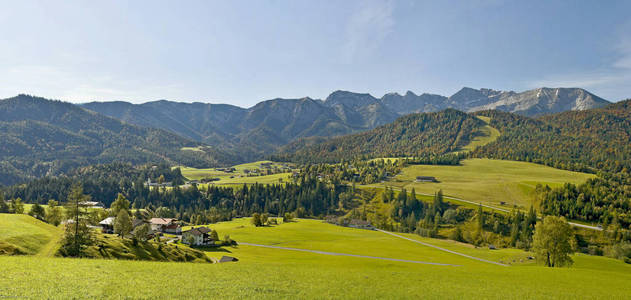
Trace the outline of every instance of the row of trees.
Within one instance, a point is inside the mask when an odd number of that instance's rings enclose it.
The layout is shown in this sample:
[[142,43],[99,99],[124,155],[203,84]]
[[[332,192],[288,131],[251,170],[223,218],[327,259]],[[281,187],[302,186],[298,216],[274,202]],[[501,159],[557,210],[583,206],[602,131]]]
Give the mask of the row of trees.
[[631,229],[631,175],[623,173],[619,173],[614,175],[604,174],[600,177],[596,177],[578,185],[568,183],[556,188],[538,185],[536,189],[536,197],[544,213],[553,215],[562,216],[572,219],[601,224],[604,228],[609,227],[620,229]]

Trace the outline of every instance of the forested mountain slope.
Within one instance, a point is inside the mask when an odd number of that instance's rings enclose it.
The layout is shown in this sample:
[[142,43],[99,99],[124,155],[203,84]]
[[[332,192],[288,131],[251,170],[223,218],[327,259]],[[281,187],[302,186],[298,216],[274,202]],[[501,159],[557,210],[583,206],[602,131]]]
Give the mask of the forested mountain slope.
[[569,110],[583,110],[606,105],[608,102],[584,90],[575,88],[542,88],[519,93],[486,89],[464,88],[449,97],[430,94],[417,95],[409,91],[404,95],[389,93],[380,98],[364,93],[356,93],[338,90],[332,93],[323,101],[309,98],[289,99],[278,98],[261,102],[250,108],[241,108],[233,105],[200,103],[182,103],[163,100],[141,104],[134,104],[123,102],[95,102],[83,104],[85,108],[137,125],[164,129],[185,137],[237,153],[246,160],[254,160],[276,151],[281,147],[300,139],[340,136],[365,131],[391,122],[402,115],[423,112],[434,112],[450,108],[465,111],[474,111],[494,109],[530,116],[540,115]]
[[631,100],[626,100],[601,108],[582,111],[569,111],[533,119],[513,114],[496,111],[486,111],[477,113],[491,117],[491,125],[499,130],[501,134],[497,141],[476,149],[474,156],[536,162],[564,169],[595,172],[597,170],[612,172],[631,171]]
[[136,164],[164,162],[203,166],[209,166],[227,161],[232,161],[237,158],[222,152],[206,148],[206,152],[202,151],[181,151],[181,147],[196,147],[202,144],[160,129],[146,128],[125,124],[120,121],[82,108],[73,104],[25,95],[20,95],[13,98],[0,100],[0,184],[8,185],[34,177],[60,174],[78,166],[114,162],[128,162]]
[[455,150],[465,145],[472,139],[478,128],[483,127],[485,123],[472,115],[452,109],[448,109],[440,112],[419,114],[413,114],[401,117],[394,122],[365,132],[331,139],[321,143],[312,144],[307,140],[302,140],[289,145],[273,158],[300,162],[336,162],[356,158],[392,157],[413,156],[417,157],[441,155]]
[[[370,129],[393,121],[398,115],[377,102],[362,106],[350,106],[343,103],[352,93],[340,92],[331,95],[331,104],[309,98],[293,99],[274,99],[261,102],[250,108],[246,109],[230,105],[198,103],[182,103],[166,101],[149,102],[137,105],[124,102],[86,103],[83,107],[130,123],[167,130],[210,145],[237,152],[246,159],[252,160],[274,151],[280,146],[287,144],[298,138],[316,136],[336,136]],[[338,99],[341,103],[335,103]]]

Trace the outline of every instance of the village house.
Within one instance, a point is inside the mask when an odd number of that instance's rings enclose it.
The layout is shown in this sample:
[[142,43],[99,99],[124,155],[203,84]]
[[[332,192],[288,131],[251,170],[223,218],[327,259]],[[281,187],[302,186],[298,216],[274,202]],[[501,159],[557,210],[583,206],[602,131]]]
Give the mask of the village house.
[[99,222],[99,226],[101,227],[101,232],[104,233],[110,234],[114,233],[114,227],[115,217],[109,217]]
[[207,227],[200,227],[196,228],[194,227],[189,230],[182,232],[182,242],[194,246],[202,246],[213,245],[215,242],[211,237],[212,230]]
[[[102,233],[111,234],[115,233],[114,232],[114,226],[116,218],[114,217],[107,217],[107,218],[99,222],[99,226],[96,228],[100,228]],[[132,222],[132,228],[134,229],[144,224],[149,224],[149,222],[145,220],[141,219],[134,219]],[[153,235],[153,230],[150,230],[149,235]]]
[[79,203],[81,206],[89,208],[98,208],[102,209],[106,207],[105,206],[102,202],[90,201],[84,201]]
[[146,186],[149,187],[171,187],[172,185],[172,183],[170,182],[166,182],[162,183],[152,182],[151,179],[148,179],[146,183]]
[[160,232],[178,235],[180,235],[182,232],[181,226],[176,222],[179,220],[172,218],[151,218],[149,222],[151,226],[151,229],[155,232]]

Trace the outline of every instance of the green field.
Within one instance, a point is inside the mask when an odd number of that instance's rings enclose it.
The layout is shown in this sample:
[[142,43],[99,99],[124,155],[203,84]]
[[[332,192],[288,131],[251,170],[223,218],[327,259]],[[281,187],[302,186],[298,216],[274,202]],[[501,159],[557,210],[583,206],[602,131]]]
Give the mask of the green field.
[[[505,202],[507,206],[517,205],[526,208],[530,206],[533,198],[533,192],[537,183],[553,187],[562,185],[567,182],[574,183],[580,183],[596,176],[589,174],[567,171],[531,163],[511,161],[484,159],[468,159],[462,161],[460,166],[420,165],[412,165],[404,168],[400,174],[390,181],[372,186],[391,186],[401,188],[405,187],[408,191],[414,188],[419,193],[433,194],[440,189],[447,195],[481,203],[499,206],[499,202]],[[435,183],[427,182],[415,182],[416,176],[434,176],[439,182]]]
[[[216,168],[200,169],[188,167],[180,166],[181,171],[183,176],[189,180],[199,180],[205,178],[219,178],[220,180],[214,182],[211,184],[221,185],[244,184],[242,183],[251,184],[255,183],[268,184],[286,182],[290,179],[291,173],[282,173],[269,175],[251,176],[246,176],[245,170],[257,170],[258,172],[265,171],[261,164],[264,163],[271,163],[271,167],[282,167],[281,163],[269,161],[258,161],[255,162],[238,165],[231,167],[236,169],[234,172],[229,173],[222,171],[217,171]],[[206,186],[206,184],[199,184],[200,187]]]
[[480,116],[476,117],[484,121],[488,125],[483,126],[479,131],[481,135],[476,136],[469,144],[463,147],[460,151],[467,152],[472,151],[476,148],[490,143],[496,140],[500,136],[500,132],[495,128],[494,128],[489,125],[490,121],[490,117]]
[[[374,231],[338,227],[315,220],[301,220],[276,226],[256,228],[249,224],[249,219],[239,219],[234,221],[211,225],[220,235],[229,234],[237,241],[309,249],[387,257],[404,257],[421,261],[449,262],[460,266],[443,266],[379,260],[367,258],[336,256],[243,245],[207,253],[214,257],[229,255],[240,259],[237,263],[209,264],[25,257],[0,257],[3,274],[0,278],[0,297],[49,298],[158,298],[162,299],[201,298],[300,298],[425,299],[429,298],[470,299],[491,298],[514,299],[552,298],[570,299],[627,298],[631,290],[631,266],[612,259],[575,254],[575,265],[570,268],[546,268],[528,263],[504,267],[476,261]],[[500,250],[476,249],[460,243],[422,238],[412,235],[406,236],[463,253],[492,260],[521,260],[528,253],[510,249]],[[162,278],[169,282],[157,284]]]
[[27,215],[5,214],[0,214],[0,253],[7,252],[46,256],[51,256],[57,251],[62,232],[61,229],[40,221]]

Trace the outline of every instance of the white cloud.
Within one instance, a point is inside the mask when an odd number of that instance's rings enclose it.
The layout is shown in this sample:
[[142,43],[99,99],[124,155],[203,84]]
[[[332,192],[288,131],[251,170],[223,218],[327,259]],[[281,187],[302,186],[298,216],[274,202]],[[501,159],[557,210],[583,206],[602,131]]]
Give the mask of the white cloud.
[[344,58],[346,62],[350,62],[369,56],[374,53],[392,31],[394,26],[393,11],[393,2],[376,0],[372,1],[362,2],[361,7],[355,12],[351,16],[346,26],[346,40],[343,49]]

